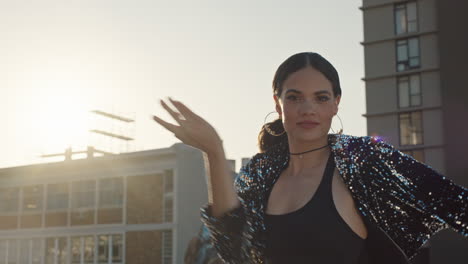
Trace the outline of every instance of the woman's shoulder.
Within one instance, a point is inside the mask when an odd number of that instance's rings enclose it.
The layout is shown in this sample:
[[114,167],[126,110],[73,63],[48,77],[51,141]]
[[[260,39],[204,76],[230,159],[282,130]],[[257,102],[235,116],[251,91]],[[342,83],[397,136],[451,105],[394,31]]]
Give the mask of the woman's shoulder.
[[260,186],[265,181],[265,177],[269,174],[282,167],[287,160],[287,153],[285,150],[284,146],[279,145],[272,148],[265,152],[261,152],[257,153],[250,158],[241,168],[236,178],[235,182],[237,188],[244,189],[251,189],[250,187],[256,186]]
[[394,146],[387,142],[384,137],[372,135],[373,136],[357,136],[345,134],[330,134],[329,138],[333,148],[338,149],[345,149],[352,152],[373,149],[377,150],[385,148],[390,149],[394,149]]
[[245,164],[241,166],[239,173],[237,174],[236,181],[250,182],[251,183],[258,178],[259,171],[267,158],[265,153],[257,153],[251,157]]
[[364,136],[342,135],[334,135],[332,138],[332,149],[334,154],[340,158],[336,159],[340,162],[348,163],[341,166],[348,166],[352,162],[355,166],[358,162],[361,167],[369,166],[384,163],[390,158],[395,159],[404,158],[405,154],[399,151],[396,147],[389,143],[382,136]]

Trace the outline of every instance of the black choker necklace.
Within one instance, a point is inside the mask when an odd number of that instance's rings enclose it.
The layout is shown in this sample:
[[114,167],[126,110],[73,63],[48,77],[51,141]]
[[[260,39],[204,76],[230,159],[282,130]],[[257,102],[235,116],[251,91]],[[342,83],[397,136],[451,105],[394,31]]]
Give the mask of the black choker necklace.
[[325,146],[310,150],[298,153],[288,153],[291,155],[299,155],[299,159],[300,158],[304,157],[302,155],[306,153],[321,149],[326,147],[330,145],[328,144],[326,145]]

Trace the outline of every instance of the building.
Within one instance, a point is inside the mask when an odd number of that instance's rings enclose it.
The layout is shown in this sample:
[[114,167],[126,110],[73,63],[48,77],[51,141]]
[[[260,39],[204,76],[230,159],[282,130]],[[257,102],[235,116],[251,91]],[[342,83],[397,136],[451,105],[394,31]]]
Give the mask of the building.
[[[468,87],[466,83],[468,35],[464,29],[468,23],[468,17],[465,13],[468,8],[468,1],[416,0],[407,1],[395,0],[363,0],[362,5],[364,32],[365,78],[367,110],[364,115],[367,119],[368,135],[378,135],[404,152],[429,165],[460,185],[468,186],[468,161],[464,152],[468,147],[468,140],[461,140],[468,132],[468,124],[464,121],[468,116]],[[445,230],[435,235],[414,263],[464,263],[468,258],[468,240],[450,230]]]
[[200,207],[207,202],[205,171],[202,153],[198,150],[183,144],[176,144],[167,148],[91,158],[7,168],[0,169],[0,263],[19,264],[106,263],[146,264],[151,263],[183,263],[183,257],[189,240],[198,233],[201,225],[200,216]]

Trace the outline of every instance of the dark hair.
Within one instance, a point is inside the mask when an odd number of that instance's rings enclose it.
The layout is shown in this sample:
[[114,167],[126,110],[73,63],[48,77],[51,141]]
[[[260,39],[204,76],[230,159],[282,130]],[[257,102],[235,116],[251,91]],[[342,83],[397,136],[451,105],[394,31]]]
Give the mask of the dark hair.
[[[291,56],[282,63],[278,68],[273,79],[273,83],[272,85],[274,94],[279,97],[283,90],[283,84],[290,75],[306,67],[312,67],[320,72],[331,82],[333,91],[334,97],[340,96],[342,92],[341,90],[338,73],[332,64],[320,55],[318,53],[310,52],[301,52],[303,53],[298,53]],[[258,145],[260,152],[264,152],[273,146],[282,142],[287,143],[287,134],[283,133],[284,129],[281,118],[274,121],[263,125],[258,137]],[[266,130],[265,126],[269,126],[267,127],[276,134],[283,134],[279,136],[273,136]]]

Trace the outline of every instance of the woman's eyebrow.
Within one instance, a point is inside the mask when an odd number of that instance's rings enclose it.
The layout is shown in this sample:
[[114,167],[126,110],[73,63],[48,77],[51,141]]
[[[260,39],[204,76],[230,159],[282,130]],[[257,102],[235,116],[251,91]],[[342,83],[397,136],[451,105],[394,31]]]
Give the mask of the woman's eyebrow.
[[[297,93],[301,94],[302,92],[298,90],[294,89],[288,89],[286,92],[286,94],[290,92]],[[329,94],[331,93],[327,90],[321,90],[314,93],[317,94],[322,94],[324,93]]]

